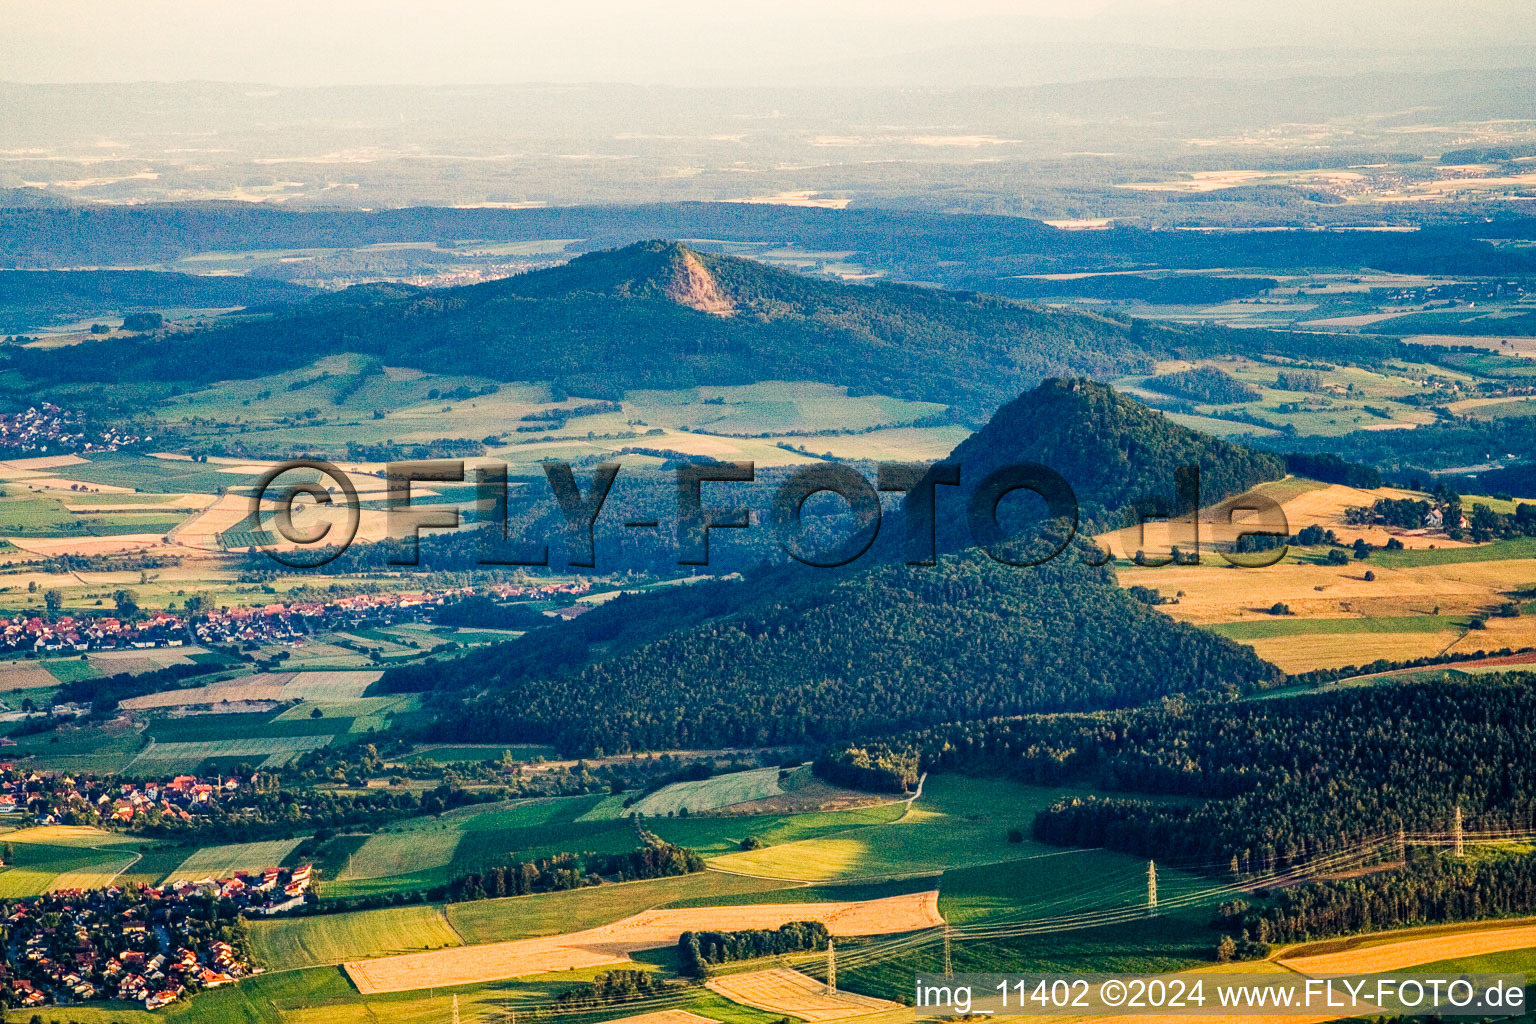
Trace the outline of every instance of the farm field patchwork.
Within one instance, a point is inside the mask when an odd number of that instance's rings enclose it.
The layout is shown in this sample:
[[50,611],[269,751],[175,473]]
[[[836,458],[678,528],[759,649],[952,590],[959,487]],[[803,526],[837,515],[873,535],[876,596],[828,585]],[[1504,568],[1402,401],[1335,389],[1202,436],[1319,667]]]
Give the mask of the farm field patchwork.
[[694,901],[707,903],[724,897],[785,891],[782,881],[708,871],[687,875],[591,887],[546,894],[449,904],[446,911],[450,924],[467,944],[490,943],[554,935],[608,924],[649,909]]
[[365,994],[461,984],[473,984],[563,969],[628,962],[628,953],[674,944],[683,931],[707,928],[721,930],[772,928],[797,920],[822,920],[835,936],[858,936],[904,932],[939,926],[938,892],[930,891],[864,902],[712,907],[647,911],[598,928],[538,938],[349,962],[344,966],[360,992]]

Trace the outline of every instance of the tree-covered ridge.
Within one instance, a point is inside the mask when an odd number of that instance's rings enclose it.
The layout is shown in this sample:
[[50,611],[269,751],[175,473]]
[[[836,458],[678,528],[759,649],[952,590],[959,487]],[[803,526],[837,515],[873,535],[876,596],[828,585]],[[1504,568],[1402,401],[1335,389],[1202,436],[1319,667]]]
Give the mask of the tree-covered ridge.
[[137,309],[160,310],[176,307],[210,308],[300,302],[316,296],[314,289],[287,283],[233,275],[192,275],[174,272],[125,270],[25,271],[0,270],[0,328],[16,330],[46,318],[59,317],[73,320],[89,314]]
[[1163,510],[1164,514],[1176,508],[1175,473],[1181,466],[1200,466],[1200,504],[1209,505],[1286,474],[1283,459],[1183,427],[1157,411],[1116,392],[1112,387],[1084,379],[1051,379],[1000,408],[986,425],[955,448],[949,459],[959,463],[971,484],[1000,466],[1025,461],[1039,462],[1061,474],[1073,488],[1084,519],[1108,526],[1128,509]]
[[[210,380],[253,377],[306,364],[321,355],[347,350],[375,356],[389,364],[502,379],[550,381],[575,394],[618,399],[626,389],[742,384],[771,379],[825,381],[868,393],[945,402],[978,417],[1044,377],[1068,374],[1111,375],[1146,369],[1160,330],[1133,332],[1127,324],[1093,315],[1046,310],[1005,299],[887,284],[857,286],[816,279],[738,258],[693,253],[674,243],[649,242],[580,257],[567,265],[474,286],[429,291],[370,287],[271,316],[166,339],[125,340],[88,361],[29,349],[11,354],[16,367],[33,378],[72,380]],[[700,302],[697,291],[719,300]]]
[[1118,590],[1109,569],[1086,565],[1079,548],[1027,569],[1001,565],[977,551],[942,557],[935,567],[893,565],[847,573],[785,567],[738,590],[733,611],[561,674],[540,659],[519,659],[517,645],[475,654],[438,669],[438,684],[486,686],[490,694],[446,715],[438,729],[463,741],[540,739],[571,753],[705,746],[801,744],[910,728],[930,721],[1048,711],[1132,706],[1172,693],[1235,694],[1273,683],[1278,673],[1246,648],[1168,619]]
[[1261,392],[1256,388],[1215,367],[1199,366],[1190,369],[1152,377],[1145,381],[1146,386],[1163,393],[1205,404],[1228,404],[1255,401],[1261,397]]
[[1527,755],[1536,736],[1536,675],[1505,675],[1463,682],[1382,684],[1322,694],[1206,705],[1170,700],[1149,708],[1121,712],[965,722],[920,730],[883,742],[836,751],[823,761],[833,766],[828,774],[883,764],[892,772],[922,769],[1002,773],[1040,784],[1089,779],[1099,787],[1143,794],[1206,797],[1196,804],[1124,799],[1066,801],[1036,817],[1035,834],[1048,842],[1105,847],[1225,866],[1234,857],[1243,871],[1283,867],[1325,852],[1356,849],[1363,840],[1405,829],[1409,834],[1446,832],[1459,806],[1469,831],[1536,826],[1536,763]]

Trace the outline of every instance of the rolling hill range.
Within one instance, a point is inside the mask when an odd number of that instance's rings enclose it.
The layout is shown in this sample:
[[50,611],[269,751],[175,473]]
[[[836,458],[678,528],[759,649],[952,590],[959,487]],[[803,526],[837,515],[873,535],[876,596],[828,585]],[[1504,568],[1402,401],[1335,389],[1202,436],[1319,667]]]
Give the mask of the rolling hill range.
[[569,393],[617,399],[625,389],[749,383],[760,380],[811,380],[847,386],[854,391],[944,402],[979,420],[1007,398],[1051,375],[1107,376],[1147,367],[1161,333],[1094,315],[1055,312],[996,298],[883,284],[858,287],[814,279],[744,259],[696,253],[675,243],[647,242],[581,257],[563,266],[469,287],[431,291],[399,286],[361,286],[270,317],[173,337],[122,341],[92,351],[92,359],[27,349],[13,354],[13,364],[29,376],[46,380],[211,380],[252,377],[305,364],[323,354],[352,350],[394,365],[515,380],[550,381]]
[[[785,565],[748,571],[742,581],[720,581],[655,595],[621,598],[582,616],[451,663],[393,670],[379,684],[385,691],[439,690],[442,733],[461,739],[553,742],[569,753],[674,747],[827,741],[934,722],[1037,711],[1083,710],[1138,705],[1171,693],[1244,692],[1278,679],[1278,672],[1247,649],[1173,622],[1117,588],[1112,568],[1091,565],[1091,553],[1078,542],[1042,564],[1027,568],[997,563],[976,549],[947,552],[932,566],[912,566],[873,556],[838,571]],[[1280,461],[1188,430],[1097,383],[1053,380],[1008,405],[953,453],[972,482],[990,465],[1042,461],[1079,486],[1079,500],[1115,515],[1190,461],[1211,467],[1204,497],[1208,502],[1284,474]],[[955,518],[961,497],[946,495],[938,519]],[[467,691],[485,695],[464,704]]]
[[0,271],[0,330],[21,330],[51,318],[77,319],[83,315],[143,310],[161,311],[169,307],[211,308],[256,306],[301,302],[316,296],[313,289],[284,282],[230,275],[194,275],[170,272],[110,270],[28,271]]

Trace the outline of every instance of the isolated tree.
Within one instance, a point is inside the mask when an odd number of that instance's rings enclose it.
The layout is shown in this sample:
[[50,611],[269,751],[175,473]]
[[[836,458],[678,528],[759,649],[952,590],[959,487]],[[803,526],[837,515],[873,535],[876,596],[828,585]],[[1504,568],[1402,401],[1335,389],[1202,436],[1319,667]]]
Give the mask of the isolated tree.
[[44,600],[48,615],[55,618],[59,613],[63,604],[63,594],[61,590],[51,588],[44,593]]
[[130,618],[137,614],[139,610],[135,594],[131,591],[126,589],[120,589],[115,592],[113,597],[116,610],[121,617]]

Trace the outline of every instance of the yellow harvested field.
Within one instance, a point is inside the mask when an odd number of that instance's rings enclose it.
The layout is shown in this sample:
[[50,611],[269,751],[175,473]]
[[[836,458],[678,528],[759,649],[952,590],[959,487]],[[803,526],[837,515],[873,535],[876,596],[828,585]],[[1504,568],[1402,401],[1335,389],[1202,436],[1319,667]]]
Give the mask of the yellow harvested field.
[[77,513],[112,513],[142,511],[157,512],[196,511],[204,508],[216,501],[216,496],[205,494],[185,494],[171,496],[173,500],[158,502],[140,502],[106,503],[91,500],[88,496],[73,494],[63,496],[69,511]]
[[45,556],[110,554],[165,546],[163,533],[149,534],[126,534],[104,537],[44,538],[10,536],[6,538],[16,547],[24,551]]
[[[179,546],[212,551],[222,550],[218,536],[226,531],[250,528],[251,494],[230,492],[192,518],[178,529],[174,539]],[[324,524],[330,524],[331,536],[340,536],[349,515],[339,494],[333,505],[316,506],[310,498],[300,497],[293,505],[293,528],[306,534],[318,534]],[[377,542],[388,537],[388,518],[385,511],[377,509],[361,509],[355,539],[364,542]],[[271,524],[277,504],[273,501],[263,501],[260,516],[262,524]],[[289,548],[295,546],[279,539],[278,548]]]
[[1440,548],[1465,547],[1467,543],[1450,540],[1443,535],[1429,535],[1422,531],[1389,530],[1380,526],[1348,526],[1344,520],[1345,511],[1351,507],[1370,507],[1379,499],[1404,499],[1421,500],[1423,496],[1410,492],[1387,488],[1364,490],[1341,485],[1333,485],[1325,488],[1307,491],[1281,503],[1293,533],[1307,526],[1314,525],[1333,530],[1344,543],[1351,544],[1360,537],[1375,546],[1382,547],[1394,536],[1407,548],[1426,548],[1432,545]]
[[601,1024],[719,1024],[714,1019],[683,1010],[665,1010],[614,1019]]
[[[1121,569],[1118,574],[1122,586],[1142,585],[1172,598],[1182,592],[1177,604],[1162,605],[1159,609],[1179,620],[1198,624],[1273,619],[1267,610],[1276,601],[1288,604],[1295,616],[1303,618],[1352,618],[1370,615],[1425,615],[1439,605],[1446,615],[1480,608],[1494,600],[1497,588],[1465,578],[1472,564],[1398,569],[1372,568],[1378,579],[1364,581],[1365,568],[1356,563],[1340,566],[1284,563],[1266,568],[1238,569],[1216,564]],[[1513,562],[1499,563],[1504,588],[1510,579],[1534,568]]]
[[[1422,495],[1391,488],[1364,490],[1341,485],[1308,484],[1292,477],[1253,489],[1280,502],[1289,534],[1312,525],[1331,531],[1347,546],[1360,538],[1379,548],[1395,537],[1407,549],[1468,547],[1468,542],[1449,540],[1443,533],[1346,524],[1345,515],[1350,507],[1368,508],[1381,499],[1422,499]],[[1157,522],[1097,536],[1097,542],[1119,558],[1128,558],[1140,549],[1159,557],[1173,546],[1193,547],[1193,533],[1188,519],[1178,522]],[[1245,522],[1259,522],[1244,514],[1245,500],[1240,496],[1200,510],[1200,537],[1203,544],[1226,544],[1237,538]]]
[[819,920],[836,936],[876,935],[918,930],[942,925],[937,890],[868,901],[683,908],[646,911],[604,926],[567,934],[348,962],[344,967],[361,993],[368,994],[481,983],[546,972],[627,962],[632,952],[674,945],[685,930],[773,929],[794,921]]
[[87,464],[88,460],[75,455],[58,455],[5,461],[0,463],[0,467],[11,470],[32,471],[55,469],[63,467]]
[[860,1016],[897,1008],[901,1004],[847,992],[828,993],[825,983],[785,967],[724,976],[707,981],[706,988],[732,1001],[775,1013],[781,1013],[813,1022]]
[[1289,673],[1299,673],[1321,668],[1339,668],[1365,665],[1380,660],[1401,661],[1438,655],[1448,649],[1459,650],[1499,649],[1503,644],[1461,642],[1461,634],[1456,632],[1434,632],[1429,633],[1371,634],[1351,633],[1315,634],[1244,641],[1261,658]]
[[293,673],[268,673],[242,677],[201,687],[149,694],[122,701],[120,707],[129,710],[215,704],[225,701],[283,701],[284,684],[292,677]]
[[1278,961],[1284,966],[1307,975],[1364,974],[1394,971],[1418,965],[1536,947],[1536,924],[1517,927],[1439,935]]

